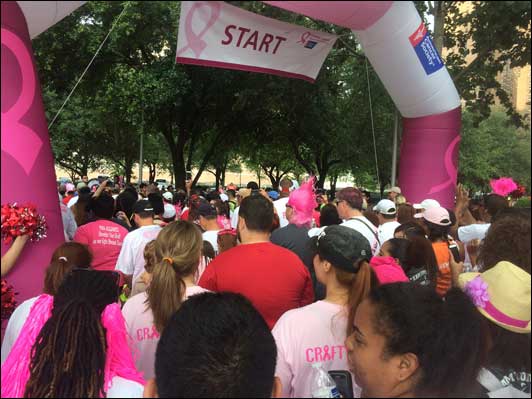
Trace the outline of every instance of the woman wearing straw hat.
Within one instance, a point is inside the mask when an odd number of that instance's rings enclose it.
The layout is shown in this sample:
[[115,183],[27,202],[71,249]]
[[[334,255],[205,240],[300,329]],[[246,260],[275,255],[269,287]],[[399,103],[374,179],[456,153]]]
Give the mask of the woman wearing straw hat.
[[492,397],[531,397],[531,342],[530,338],[531,326],[531,275],[521,268],[507,261],[502,261],[483,273],[465,273],[459,276],[459,284],[473,300],[478,310],[484,317],[489,345],[486,365],[481,371],[478,378],[482,395]]

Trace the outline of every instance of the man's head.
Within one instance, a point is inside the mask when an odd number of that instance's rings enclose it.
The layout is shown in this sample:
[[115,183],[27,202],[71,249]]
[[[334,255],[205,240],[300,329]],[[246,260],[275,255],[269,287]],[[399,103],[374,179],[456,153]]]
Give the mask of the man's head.
[[288,197],[290,193],[290,191],[293,185],[293,182],[289,179],[285,178],[280,181],[280,184],[281,190],[280,197],[283,198]]
[[507,200],[503,197],[499,195],[495,194],[490,194],[485,197],[484,202],[485,214],[482,215],[484,220],[488,222],[499,212],[504,209],[508,208],[508,204]]
[[256,182],[252,181],[248,183],[246,188],[252,190],[259,190],[259,186]]
[[113,198],[109,193],[103,192],[97,197],[91,197],[89,207],[93,212],[96,217],[102,219],[112,219],[115,209],[115,202]]
[[396,220],[397,212],[396,207],[393,201],[386,199],[382,199],[373,209],[377,214],[379,222],[379,225]]
[[388,193],[388,197],[391,201],[395,201],[395,199],[398,195],[402,194],[401,190],[399,187],[395,186],[396,187],[392,187]]
[[250,233],[261,233],[268,234],[271,230],[274,218],[273,203],[260,194],[255,196],[249,196],[242,201],[239,212],[238,230],[241,236],[241,241],[244,242]]
[[164,201],[162,195],[159,193],[149,193],[148,195],[148,199],[152,206],[153,206],[154,214],[157,215],[161,216],[164,212]]
[[152,204],[147,200],[140,200],[135,203],[133,208],[134,220],[137,226],[140,226],[153,224],[154,210]]
[[165,328],[158,344],[155,359],[155,381],[149,381],[145,389],[144,397],[154,397],[158,394],[161,398],[184,397],[197,398],[204,397],[247,397],[266,398],[278,395],[280,390],[279,382],[274,382],[277,351],[274,339],[265,321],[249,301],[239,294],[227,293],[206,293],[193,296],[183,303]]
[[173,204],[165,204],[164,207],[164,212],[162,216],[163,221],[167,223],[170,223],[176,220],[176,210]]
[[83,175],[82,180],[86,185],[88,182],[88,177],[87,176],[84,176]]
[[361,191],[355,188],[351,187],[347,187],[339,191],[336,195],[336,201],[338,208],[338,212],[341,219],[348,219],[354,211],[362,212],[363,207],[364,197]]
[[198,210],[199,218],[199,222],[202,229],[206,231],[213,230],[219,230],[217,223],[217,211],[215,207],[209,203],[204,203],[199,206]]
[[227,194],[230,200],[234,200],[236,196],[236,191],[233,189],[228,189],[227,192]]
[[142,196],[145,197],[147,196],[147,186],[149,186],[145,183],[140,183],[139,186],[139,191]]

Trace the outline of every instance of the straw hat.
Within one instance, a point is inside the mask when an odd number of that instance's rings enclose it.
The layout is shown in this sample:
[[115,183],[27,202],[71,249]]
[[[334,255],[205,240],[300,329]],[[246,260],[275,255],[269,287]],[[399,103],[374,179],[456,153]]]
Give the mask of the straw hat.
[[491,321],[505,329],[518,333],[531,333],[531,275],[522,269],[507,261],[502,261],[492,268],[482,273],[464,273],[459,276],[460,287],[472,298],[480,313]]

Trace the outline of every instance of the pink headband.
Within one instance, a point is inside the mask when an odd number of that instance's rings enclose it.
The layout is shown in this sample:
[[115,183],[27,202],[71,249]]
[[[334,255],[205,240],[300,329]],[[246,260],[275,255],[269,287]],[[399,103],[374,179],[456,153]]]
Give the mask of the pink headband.
[[[23,397],[26,385],[30,376],[29,367],[32,348],[40,331],[52,314],[54,297],[43,293],[36,301],[32,307],[29,315],[10,353],[1,368],[2,383],[1,390],[1,397]],[[107,392],[110,387],[115,376],[134,381],[144,385],[145,381],[136,369],[127,341],[127,333],[124,320],[118,304],[113,303],[106,306],[101,317],[102,324],[106,330],[107,350],[105,369],[104,391]]]

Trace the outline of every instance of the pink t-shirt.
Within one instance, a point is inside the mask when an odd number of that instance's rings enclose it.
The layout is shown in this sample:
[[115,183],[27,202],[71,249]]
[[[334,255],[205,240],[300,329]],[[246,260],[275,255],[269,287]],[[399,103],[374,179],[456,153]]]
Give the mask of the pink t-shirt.
[[128,230],[120,225],[109,220],[102,219],[83,225],[78,228],[73,241],[88,245],[93,255],[93,260],[92,267],[97,270],[114,270],[118,258],[120,253],[124,238],[128,234]]
[[[144,374],[144,379],[150,379],[155,377],[154,369],[155,355],[157,346],[160,336],[154,324],[153,315],[152,311],[146,303],[147,299],[147,293],[143,292],[132,297],[127,301],[122,309],[122,313],[126,322],[127,330],[130,337],[130,348],[134,358],[137,370]],[[186,288],[186,300],[191,296],[209,291],[197,286]]]
[[[304,307],[288,311],[279,319],[272,332],[277,344],[278,355],[275,375],[280,378],[282,385],[282,397],[311,397],[311,381],[313,373],[312,364],[316,362],[320,362],[325,371],[336,370],[342,370],[349,371],[347,352],[344,343],[346,338],[347,316],[347,311],[345,307],[324,301],[319,301]],[[359,389],[352,378],[355,397],[359,396]]]

